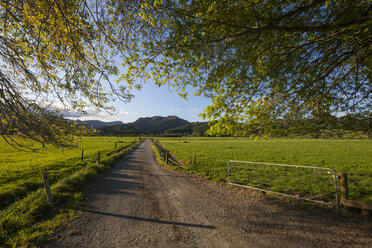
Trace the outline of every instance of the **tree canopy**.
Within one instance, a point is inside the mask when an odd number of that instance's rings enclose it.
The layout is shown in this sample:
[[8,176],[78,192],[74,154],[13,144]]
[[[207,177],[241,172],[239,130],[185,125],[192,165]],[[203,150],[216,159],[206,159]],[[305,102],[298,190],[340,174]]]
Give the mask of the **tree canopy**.
[[[116,59],[124,56],[125,46],[125,40],[129,37],[132,28],[129,24],[119,26],[115,17],[116,4],[111,1],[61,0],[6,0],[0,2],[0,134],[6,139],[12,139],[8,134],[16,134],[36,140],[62,144],[66,144],[75,132],[75,128],[59,118],[56,107],[58,105],[84,112],[84,107],[89,106],[112,111],[109,102],[115,97],[127,102],[131,97],[124,84],[116,85],[111,77],[119,74]],[[105,89],[103,84],[106,80],[109,89]]]
[[[201,114],[213,124],[210,129],[211,134],[247,135],[251,130],[268,131],[273,119],[317,118],[322,120],[331,114],[354,112],[371,112],[372,4],[367,0],[291,0],[285,1],[223,0],[219,1],[201,0],[145,0],[141,1],[85,0],[6,0],[0,2],[0,123],[0,134],[5,135],[16,131],[20,135],[36,139],[57,142],[61,137],[55,133],[68,134],[56,115],[51,113],[53,99],[80,112],[88,105],[111,111],[110,101],[117,98],[127,102],[132,96],[129,91],[133,87],[141,88],[144,82],[150,81],[176,89],[182,97],[187,97],[186,86],[197,88],[197,94],[212,98],[214,103]],[[122,62],[124,72],[120,73],[118,62]],[[109,85],[108,89],[103,88],[105,80]]]
[[213,98],[213,104],[206,108],[202,116],[212,121],[219,120],[209,129],[212,134],[223,134],[246,135],[253,129],[267,132],[273,119],[282,119],[314,118],[323,119],[330,114],[343,114],[348,112],[371,111],[372,17],[372,1],[352,0],[264,1],[180,1],[164,0],[143,4],[140,15],[142,20],[151,24],[146,32],[142,32],[135,44],[140,48],[125,61],[130,65],[124,76],[131,83],[136,84],[131,79],[140,78],[144,80],[151,77],[158,85],[166,85],[177,88],[182,96],[186,96],[185,87],[190,85],[198,89],[197,93]]

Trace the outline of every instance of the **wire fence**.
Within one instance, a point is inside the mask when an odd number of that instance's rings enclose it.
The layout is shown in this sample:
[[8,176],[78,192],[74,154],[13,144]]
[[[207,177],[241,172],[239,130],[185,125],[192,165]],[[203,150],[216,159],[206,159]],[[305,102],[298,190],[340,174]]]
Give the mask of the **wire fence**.
[[372,202],[372,184],[371,186],[372,178],[372,174],[364,173],[347,173],[348,177],[348,184],[349,198],[353,200],[360,200],[368,202]]
[[255,162],[237,161],[228,161],[228,183],[254,189],[292,197],[328,205],[339,205],[337,184],[335,172],[329,168],[303,166]]
[[304,200],[332,206],[357,208],[365,210],[372,210],[372,199],[371,195],[372,189],[370,186],[371,179],[371,175],[365,174],[348,173],[336,172],[329,168],[294,165],[240,161],[229,161],[226,169],[226,164],[211,163],[201,166],[196,163],[197,159],[196,154],[190,156],[189,162],[180,160],[173,155],[157,141],[152,139],[152,141],[166,165],[170,164],[187,169],[195,170],[194,166],[196,165],[198,174],[212,180],[225,182],[234,185],[291,197]]

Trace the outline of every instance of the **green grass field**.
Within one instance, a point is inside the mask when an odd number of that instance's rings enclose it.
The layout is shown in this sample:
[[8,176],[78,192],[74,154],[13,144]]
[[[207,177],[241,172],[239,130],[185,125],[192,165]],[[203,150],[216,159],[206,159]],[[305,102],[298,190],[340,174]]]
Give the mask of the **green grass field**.
[[[78,148],[57,148],[50,146],[41,149],[42,145],[30,141],[29,145],[40,149],[36,152],[26,152],[18,151],[8,145],[1,144],[0,165],[1,178],[0,193],[0,201],[3,207],[0,212],[0,247],[36,247],[55,231],[66,219],[76,215],[76,211],[80,209],[84,201],[83,194],[79,191],[86,183],[100,173],[109,169],[139,144],[140,140],[133,142],[135,138],[95,137],[86,137],[78,141]],[[41,172],[47,171],[50,178],[53,203],[49,204],[46,199],[44,190],[42,186]],[[81,162],[81,149],[84,149],[85,159]],[[98,151],[102,152],[99,164],[97,161]],[[115,141],[123,141],[117,144],[117,150],[115,146]]]
[[[351,199],[367,201],[372,202],[372,140],[341,140],[301,139],[285,140],[281,139],[263,140],[256,141],[242,138],[198,138],[160,138],[159,141],[162,146],[167,148],[170,152],[178,158],[184,161],[189,161],[193,160],[196,154],[196,164],[190,164],[187,168],[189,171],[217,181],[226,181],[227,177],[227,161],[232,160],[261,162],[322,167],[327,167],[339,172],[344,172],[348,173],[350,194]],[[243,178],[250,175],[247,170],[243,170],[238,180],[247,180]],[[288,181],[282,183],[297,185],[300,187],[299,182],[294,179],[288,179]],[[313,189],[305,189],[312,191],[316,185],[312,185]]]
[[[134,137],[84,137],[77,141],[78,148],[57,148],[47,144],[43,149],[42,144],[30,141],[18,140],[19,142],[35,149],[35,152],[31,151],[20,151],[6,144],[4,140],[0,139],[0,210],[4,208],[13,202],[22,198],[29,193],[42,187],[42,180],[41,173],[47,170],[50,182],[52,184],[73,173],[84,167],[89,162],[96,161],[100,150],[102,159],[107,154],[115,150],[115,142],[120,141],[124,143],[117,143],[117,148],[125,146],[135,139]],[[84,151],[84,160],[81,161],[82,148]]]

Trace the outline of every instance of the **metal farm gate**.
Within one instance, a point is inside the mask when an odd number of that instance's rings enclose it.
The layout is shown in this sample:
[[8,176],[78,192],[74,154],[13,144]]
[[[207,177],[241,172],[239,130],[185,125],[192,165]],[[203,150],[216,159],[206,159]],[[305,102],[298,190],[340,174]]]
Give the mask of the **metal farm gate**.
[[256,162],[238,161],[230,160],[228,163],[228,183],[233,185],[286,196],[327,205],[339,206],[339,202],[336,175],[334,171],[329,168],[292,165]]

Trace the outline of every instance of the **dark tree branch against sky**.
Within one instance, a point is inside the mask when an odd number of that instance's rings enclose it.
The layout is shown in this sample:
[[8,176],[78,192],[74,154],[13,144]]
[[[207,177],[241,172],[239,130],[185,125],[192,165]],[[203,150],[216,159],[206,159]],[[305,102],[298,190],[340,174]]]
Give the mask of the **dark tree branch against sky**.
[[[126,102],[132,97],[129,90],[133,87],[140,88],[146,80],[175,88],[181,96],[187,97],[186,86],[194,86],[198,94],[213,98],[213,104],[205,109],[202,116],[214,123],[210,130],[212,134],[248,135],[252,130],[269,131],[272,121],[279,119],[317,118],[350,112],[371,111],[372,5],[370,1],[323,1],[319,0],[309,1],[217,1],[199,0],[195,1],[171,0],[146,1],[30,0],[5,0],[0,3],[0,91],[0,131],[2,135],[13,133],[36,139],[56,142],[61,138],[51,129],[46,128],[55,120],[47,109],[52,99],[80,112],[88,105],[101,109],[111,110],[110,101],[118,98]],[[124,69],[120,72],[120,61]],[[44,128],[45,132],[37,131]]]
[[[59,0],[5,0],[0,2],[0,113],[0,134],[7,139],[13,138],[8,134],[16,134],[43,142],[51,142],[57,144],[66,144],[76,132],[76,128],[57,118],[57,114],[51,112],[58,105],[81,111],[88,105],[101,109],[112,111],[109,102],[114,98],[118,98],[124,101],[130,100],[131,96],[123,84],[117,86],[110,81],[110,77],[118,74],[117,62],[114,57],[119,58],[125,56],[125,39],[130,36],[132,27],[121,22],[119,27],[111,1]],[[108,87],[108,91],[103,88],[104,81]]]

